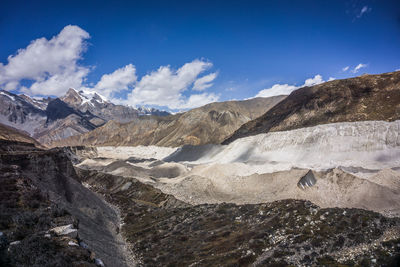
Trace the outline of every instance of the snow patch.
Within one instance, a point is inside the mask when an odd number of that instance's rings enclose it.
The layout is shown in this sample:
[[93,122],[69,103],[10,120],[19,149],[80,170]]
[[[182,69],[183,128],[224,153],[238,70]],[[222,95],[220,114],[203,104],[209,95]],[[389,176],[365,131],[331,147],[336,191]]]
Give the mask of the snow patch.
[[15,97],[8,94],[2,91],[1,90],[0,94],[6,96],[12,100],[15,101]]

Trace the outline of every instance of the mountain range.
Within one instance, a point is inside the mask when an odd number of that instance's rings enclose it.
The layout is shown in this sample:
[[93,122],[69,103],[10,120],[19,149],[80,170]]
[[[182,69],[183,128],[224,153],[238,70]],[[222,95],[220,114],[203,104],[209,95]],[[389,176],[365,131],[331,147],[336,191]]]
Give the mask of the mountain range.
[[217,144],[221,142],[229,136],[243,124],[256,118],[267,111],[285,98],[285,96],[276,96],[268,98],[257,98],[241,101],[232,101],[212,103],[199,108],[196,108],[183,113],[163,117],[157,116],[147,116],[137,117],[128,123],[121,123],[114,121],[110,121],[103,126],[87,133],[56,141],[51,144],[53,146],[64,146],[87,145],[99,146],[106,145],[123,145],[127,146],[144,145],[172,146],[175,147],[185,145],[201,145],[211,143]]
[[40,99],[34,98],[24,95],[18,95],[2,90],[0,92],[0,123],[7,125],[25,132],[36,140],[45,145],[57,140],[84,133],[96,129],[111,120],[119,122],[128,122],[144,115],[155,115],[162,116],[169,115],[168,112],[141,107],[137,109],[132,107],[114,104],[102,96],[94,92],[80,91],[70,88],[63,97],[57,98],[44,98]]
[[210,104],[182,113],[164,117],[156,116],[134,118],[131,122],[125,123],[110,121],[104,125],[86,133],[65,138],[58,138],[50,146],[77,145],[91,145],[95,146],[110,145],[148,145],[171,146],[214,144],[220,143],[227,144],[239,138],[268,132],[283,131],[329,123],[375,120],[393,121],[400,118],[400,72],[393,72],[376,75],[363,75],[355,78],[331,81],[317,85],[304,87],[294,91],[288,96],[279,96],[268,98],[258,98],[241,101],[230,101]]

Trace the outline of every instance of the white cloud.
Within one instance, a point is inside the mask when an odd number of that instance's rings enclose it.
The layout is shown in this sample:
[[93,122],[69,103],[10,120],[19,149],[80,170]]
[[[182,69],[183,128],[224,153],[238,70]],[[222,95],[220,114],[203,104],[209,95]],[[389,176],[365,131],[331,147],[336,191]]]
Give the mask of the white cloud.
[[367,64],[363,64],[361,63],[357,65],[352,71],[352,73],[356,73],[362,68],[366,68],[367,66]]
[[[177,70],[173,70],[170,66],[161,66],[158,70],[144,76],[137,83],[133,89],[128,95],[128,99],[123,102],[132,105],[148,105],[165,106],[171,109],[193,108],[212,102],[217,101],[219,97],[217,95],[206,93],[185,97],[182,93],[190,88],[192,84],[197,82],[197,86],[206,84],[198,76],[212,66],[212,63],[199,60],[195,60],[185,64]],[[212,76],[206,75],[209,76],[206,80],[211,80]]]
[[261,90],[255,97],[268,97],[280,95],[288,95],[293,91],[299,88],[299,87],[293,85],[283,84],[275,84],[270,88]]
[[203,93],[201,94],[196,94],[190,95],[190,97],[180,105],[179,109],[186,109],[198,107],[214,102],[218,101],[220,97],[213,93]]
[[64,94],[68,88],[80,88],[85,78],[89,72],[88,68],[80,67],[76,67],[75,69],[67,70],[60,73],[54,74],[50,76],[45,79],[40,79],[33,83],[29,88],[24,86],[20,88],[20,91],[26,94],[31,95],[53,95],[60,96]]
[[319,75],[315,75],[314,78],[310,78],[305,80],[305,82],[303,86],[311,86],[322,83],[325,81],[322,78],[322,76],[318,74]]
[[[325,82],[322,77],[322,76],[318,74],[311,78],[306,79],[303,85],[299,86],[286,84],[276,84],[269,88],[261,90],[255,97],[268,97],[280,95],[288,95],[293,91],[302,87],[316,85]],[[331,79],[329,80],[333,79],[335,78],[329,78]]]
[[343,70],[341,71],[345,72],[349,70],[351,71],[349,72],[353,73],[357,73],[361,68],[364,68],[368,66],[367,64],[363,64],[361,63],[357,65],[357,66],[350,70],[350,68],[350,66],[347,66],[341,69]]
[[364,14],[369,12],[373,9],[371,8],[370,8],[367,6],[363,6],[360,11],[358,15],[357,14],[357,18],[361,18]]
[[116,70],[110,74],[104,74],[94,88],[98,92],[106,97],[111,97],[113,93],[122,91],[127,89],[135,83],[137,79],[136,72],[136,67],[131,64],[129,64],[124,67]]
[[337,79],[333,77],[329,77],[328,81],[332,81]]
[[[19,49],[16,54],[8,57],[8,62],[6,65],[0,64],[0,86],[10,90],[16,90],[20,89],[29,94],[54,95],[62,95],[66,90],[64,86],[80,86],[89,72],[89,68],[78,66],[77,62],[81,59],[81,55],[85,51],[87,46],[85,40],[91,37],[89,34],[78,26],[67,25],[60,33],[49,40],[45,38],[40,38],[33,41],[24,49]],[[21,80],[30,80],[34,82],[29,88],[21,87]]]
[[[77,26],[68,25],[57,35],[50,39],[42,38],[34,40],[25,48],[19,49],[15,55],[9,56],[7,64],[0,63],[0,88],[21,92],[32,96],[39,95],[43,96],[50,95],[62,96],[70,88],[94,91],[109,98],[113,98],[115,93],[127,91],[127,99],[112,99],[120,103],[135,105],[148,105],[165,106],[171,109],[183,109],[196,107],[219,100],[219,96],[213,93],[184,94],[185,91],[204,91],[212,86],[218,74],[217,72],[207,74],[199,78],[199,76],[212,67],[212,63],[202,60],[197,60],[184,64],[181,68],[174,70],[169,66],[162,66],[157,70],[150,73],[138,80],[135,65],[129,64],[110,73],[103,75],[97,83],[86,84],[86,80],[91,68],[78,64],[87,48],[86,40],[90,37],[89,33]],[[24,86],[28,80],[29,86]]]
[[217,77],[217,73],[216,72],[204,76],[198,79],[194,82],[193,90],[198,91],[202,91],[212,86],[214,84],[210,83]]

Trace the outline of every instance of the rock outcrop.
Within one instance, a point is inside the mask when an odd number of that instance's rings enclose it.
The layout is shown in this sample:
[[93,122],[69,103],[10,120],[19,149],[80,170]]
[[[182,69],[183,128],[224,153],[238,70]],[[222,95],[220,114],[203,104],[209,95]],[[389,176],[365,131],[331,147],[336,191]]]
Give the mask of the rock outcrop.
[[73,266],[86,263],[84,266],[96,266],[96,259],[100,259],[108,266],[130,266],[135,263],[127,258],[127,252],[124,248],[124,242],[117,232],[120,224],[118,212],[97,195],[82,185],[67,155],[60,149],[49,150],[33,149],[29,145],[25,147],[22,143],[12,144],[8,141],[0,141],[0,225],[0,230],[7,238],[9,243],[19,241],[1,251],[0,261],[11,266]]

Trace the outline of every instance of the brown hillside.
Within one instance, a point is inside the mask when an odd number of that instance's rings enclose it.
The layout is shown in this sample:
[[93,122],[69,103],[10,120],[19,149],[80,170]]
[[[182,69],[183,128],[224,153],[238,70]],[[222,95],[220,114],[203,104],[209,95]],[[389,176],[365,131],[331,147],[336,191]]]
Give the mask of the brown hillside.
[[289,96],[260,117],[245,124],[236,131],[233,135],[222,143],[227,144],[239,138],[264,133],[271,131],[282,131],[328,123],[376,120],[392,121],[400,119],[400,72],[393,72],[377,75],[363,75],[355,78],[332,81],[310,87],[304,87],[292,92]]
[[229,136],[243,124],[261,115],[285,98],[285,96],[278,96],[269,98],[258,98],[242,101],[233,101],[213,103],[179,114],[163,117],[150,116],[140,117],[129,123],[123,124],[112,121],[90,132],[81,135],[70,137],[60,141],[54,142],[52,146],[83,145],[92,145],[96,146],[109,145],[129,145],[133,146],[140,145],[179,146],[190,144],[193,145],[198,145],[210,143],[219,143]]

